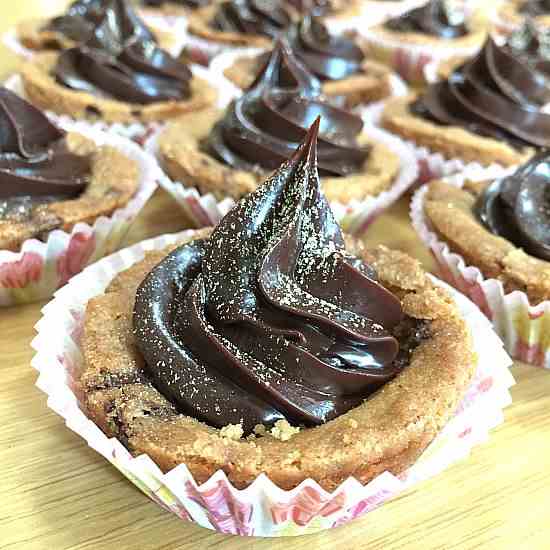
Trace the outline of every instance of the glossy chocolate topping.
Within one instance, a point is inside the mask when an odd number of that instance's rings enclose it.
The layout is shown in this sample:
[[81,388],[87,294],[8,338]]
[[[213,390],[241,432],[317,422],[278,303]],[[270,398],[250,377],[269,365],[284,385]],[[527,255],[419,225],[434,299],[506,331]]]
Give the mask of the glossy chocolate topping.
[[297,151],[256,191],[248,196],[224,217],[207,240],[190,242],[173,252],[149,274],[137,291],[134,313],[134,331],[139,348],[147,363],[146,371],[157,388],[184,412],[217,427],[241,423],[247,434],[258,424],[270,424],[284,417],[293,423],[309,426],[321,424],[351,409],[399,372],[399,341],[391,334],[401,326],[403,314],[399,300],[376,281],[374,269],[345,252],[343,236],[320,189],[316,163],[317,119]]
[[211,0],[142,0],[142,3],[147,6],[156,7],[161,7],[167,4],[171,4],[188,8],[192,9],[196,9],[207,6],[213,1]]
[[225,32],[260,35],[264,35],[274,39],[292,23],[290,13],[281,0],[230,0],[220,4],[210,24],[214,29]]
[[534,17],[550,15],[550,0],[528,0],[521,4],[518,11],[523,15]]
[[464,23],[462,17],[458,18],[451,11],[443,0],[432,0],[424,5],[414,9],[398,17],[390,19],[385,23],[385,27],[393,31],[402,32],[412,32],[426,34],[446,39],[458,38],[466,35],[468,30]]
[[461,126],[472,132],[483,136],[505,141],[518,148],[526,146],[550,147],[550,115],[543,112],[540,108],[550,101],[550,87],[547,78],[537,65],[541,60],[529,62],[530,55],[525,50],[518,51],[509,46],[498,46],[490,37],[479,54],[456,71],[445,81],[431,85],[421,98],[411,106],[412,112],[444,125]]
[[369,148],[358,146],[357,139],[363,128],[362,119],[349,112],[332,106],[320,99],[320,83],[299,63],[285,43],[279,42],[254,83],[243,95],[229,106],[224,117],[214,126],[208,141],[209,150],[220,160],[235,168],[250,171],[264,171],[273,170],[290,157],[305,135],[308,128],[318,116],[322,116],[318,148],[319,167],[323,175],[343,176],[360,171],[369,154]]
[[487,187],[476,203],[476,213],[485,226],[493,233],[502,237],[522,248],[528,253],[543,260],[550,261],[550,152],[542,151],[528,162],[519,168],[514,174],[495,181]]
[[84,190],[89,181],[91,166],[89,157],[72,154],[67,150],[64,139],[65,133],[51,123],[44,114],[12,92],[5,88],[0,88],[0,203],[5,210],[3,200],[24,197],[43,199],[53,196],[57,198],[70,198],[76,196]]
[[[141,23],[135,14],[123,0],[111,0],[109,11],[86,44],[65,51],[60,54],[54,73],[58,82],[72,89],[110,97],[136,104],[147,104],[162,101],[189,99],[192,74],[188,67],[157,46],[153,39],[143,33]],[[135,21],[140,22],[136,27]]]
[[355,44],[353,40],[344,36],[337,36],[331,35],[319,16],[305,16],[301,22],[291,26],[287,34],[287,38],[293,52],[300,61],[317,77],[322,80],[339,80],[360,72],[365,56],[362,50]]
[[108,0],[77,0],[68,9],[64,15],[53,19],[49,22],[46,28],[63,34],[78,43],[84,43],[92,38],[97,28],[107,18],[112,19],[117,28],[118,36],[128,39],[132,36],[138,36],[147,40],[154,40],[153,36],[146,26],[137,16],[125,0],[120,1]]

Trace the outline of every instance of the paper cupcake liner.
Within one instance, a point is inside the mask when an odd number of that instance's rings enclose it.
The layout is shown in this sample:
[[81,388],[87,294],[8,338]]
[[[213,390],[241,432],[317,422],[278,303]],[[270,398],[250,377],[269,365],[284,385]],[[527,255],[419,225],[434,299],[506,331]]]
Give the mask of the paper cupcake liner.
[[[376,218],[382,212],[400,198],[418,178],[417,162],[409,146],[397,138],[377,128],[368,126],[364,129],[372,139],[385,145],[392,151],[400,157],[401,167],[398,175],[390,188],[384,192],[361,201],[355,200],[347,204],[331,201],[330,205],[339,223],[346,232],[357,236],[361,235]],[[196,188],[187,186],[184,182],[174,181],[164,172],[159,181],[160,186],[167,191],[182,209],[192,223],[194,227],[198,228],[217,224],[224,215],[235,205],[235,201],[229,197],[218,201],[211,192],[202,196]],[[158,139],[162,130],[152,134],[145,144],[145,149],[158,159]]]
[[[442,278],[471,299],[492,322],[495,330],[502,339],[506,349],[514,358],[539,367],[550,368],[550,300],[535,304],[531,304],[526,293],[519,291],[506,293],[500,280],[486,278],[477,267],[468,265],[462,256],[451,251],[448,245],[432,231],[424,214],[423,205],[428,186],[424,186],[414,195],[411,206],[411,215],[413,226],[424,243],[429,247],[439,266]],[[464,172],[445,179],[449,184],[461,187],[466,180],[478,181],[497,178],[512,172],[513,170],[470,168]]]
[[[217,55],[211,62],[210,67],[210,71],[215,77],[217,82],[220,83],[224,90],[228,90],[227,95],[231,97],[239,97],[243,92],[240,88],[231,82],[224,74],[226,70],[242,57],[251,58],[255,57],[268,50],[261,48],[246,48],[238,50],[228,50]],[[396,74],[391,74],[390,79],[391,92],[390,97],[405,96],[408,92],[408,88],[405,82]]]
[[[144,123],[135,122],[129,123],[111,123],[100,120],[94,121],[90,121],[83,119],[76,119],[68,115],[55,113],[49,110],[44,112],[53,122],[61,126],[75,124],[88,127],[92,130],[111,133],[130,139],[142,145],[150,135],[164,126],[164,122],[159,121]],[[4,82],[4,86],[16,93],[21,97],[28,100],[20,74],[13,74]],[[204,68],[197,65],[190,65],[193,74],[205,80],[217,89],[217,83],[212,74]]]
[[411,44],[403,42],[398,38],[383,36],[374,29],[362,28],[360,32],[374,58],[393,68],[406,82],[416,85],[426,85],[425,69],[428,64],[437,64],[454,57],[471,57],[480,50],[482,43],[473,46],[463,47],[420,44]]
[[63,285],[74,275],[78,273],[86,266],[111,253],[119,248],[131,224],[155,190],[160,171],[154,159],[129,140],[113,135],[104,133],[79,124],[63,125],[64,130],[78,132],[93,140],[98,145],[108,145],[114,147],[126,156],[137,162],[140,171],[139,186],[135,195],[126,206],[117,210],[109,217],[99,217],[92,225],[85,223],[77,223],[70,232],[55,230],[49,233],[46,240],[29,239],[24,241],[19,252],[0,250],[0,306],[9,306],[31,302],[51,297],[56,289]]
[[[403,141],[409,148],[412,152],[417,162],[418,173],[417,178],[411,188],[414,189],[427,182],[468,170],[488,169],[498,171],[504,171],[506,168],[500,164],[494,163],[484,166],[477,162],[471,162],[458,158],[448,158],[441,154],[433,151],[425,147],[419,146],[411,141]],[[381,101],[366,108],[364,112],[364,118],[366,123],[380,128],[380,121],[385,105],[385,101]]]
[[39,372],[37,386],[48,395],[48,406],[65,419],[66,425],[87,441],[88,445],[102,455],[150,498],[182,519],[227,534],[263,536],[290,536],[310,533],[339,526],[367,513],[416,483],[438,473],[452,463],[467,456],[472,447],[486,440],[490,430],[503,421],[502,409],[510,403],[509,387],[514,383],[508,369],[511,362],[487,320],[467,298],[449,288],[472,332],[478,359],[477,372],[454,417],[426,450],[416,464],[398,477],[386,471],[364,486],[351,477],[333,492],[327,492],[310,478],[291,491],[281,490],[263,473],[247,489],[235,489],[222,470],[218,471],[204,484],[198,485],[184,463],[164,475],[148,455],[133,457],[118,440],[107,438],[99,428],[86,417],[83,406],[79,402],[77,383],[82,366],[80,344],[87,301],[103,291],[116,274],[128,268],[141,259],[146,251],[161,249],[193,233],[188,231],[177,235],[166,235],[137,244],[96,263],[71,280],[43,310],[43,316],[36,326],[38,334],[32,344],[36,352],[31,365]]

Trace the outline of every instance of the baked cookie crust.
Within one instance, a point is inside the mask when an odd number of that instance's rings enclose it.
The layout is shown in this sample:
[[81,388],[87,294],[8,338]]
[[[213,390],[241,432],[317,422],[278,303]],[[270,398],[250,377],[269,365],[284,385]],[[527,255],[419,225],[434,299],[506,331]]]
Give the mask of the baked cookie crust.
[[526,293],[533,304],[550,299],[550,262],[544,261],[529,255],[509,241],[493,234],[478,221],[474,211],[476,199],[491,181],[478,182],[466,181],[462,189],[438,180],[429,184],[424,203],[424,212],[430,228],[444,241],[448,244],[451,250],[463,256],[467,265],[477,266],[486,278],[493,278],[502,282],[506,292],[518,290]]
[[166,101],[158,102],[147,105],[133,104],[81,91],[76,91],[57,83],[52,73],[57,61],[59,54],[51,52],[37,54],[34,58],[23,65],[20,72],[25,92],[30,102],[44,110],[50,110],[60,114],[68,115],[76,119],[101,120],[108,122],[120,122],[124,123],[161,121],[172,118],[187,112],[195,112],[210,106],[217,100],[217,90],[203,79],[194,75],[191,81],[191,95],[189,99],[180,101]]
[[92,170],[90,182],[84,192],[76,198],[34,206],[28,216],[8,216],[0,219],[0,250],[18,251],[25,240],[31,238],[40,238],[55,229],[70,231],[79,222],[91,224],[101,216],[109,216],[116,210],[126,205],[136,193],[139,183],[139,171],[137,163],[112,147],[106,146],[99,147],[89,139],[77,133],[69,133],[66,137],[69,150],[78,154],[92,154]]
[[528,160],[536,150],[528,147],[520,150],[516,149],[505,143],[494,139],[476,135],[460,127],[438,125],[415,115],[410,112],[409,107],[417,98],[417,94],[409,94],[408,96],[391,99],[387,101],[380,121],[381,126],[389,131],[415,143],[416,145],[426,147],[434,152],[440,153],[447,158],[457,158],[470,162],[477,162],[483,165],[498,163],[504,166],[512,166]]
[[[220,200],[227,197],[231,197],[237,200],[252,191],[265,180],[266,172],[249,172],[232,168],[219,161],[202,149],[202,143],[209,136],[213,126],[223,115],[223,111],[210,109],[199,113],[190,113],[175,120],[167,125],[159,137],[158,155],[162,166],[173,181],[184,182],[186,186],[197,188],[201,194],[211,193]],[[363,200],[368,197],[378,195],[392,186],[401,168],[400,158],[384,145],[372,141],[365,135],[361,135],[359,141],[363,145],[371,145],[372,149],[361,173],[343,177],[322,178],[321,182],[324,194],[330,200],[346,204],[353,200]]]
[[[452,416],[474,373],[476,364],[469,331],[448,294],[432,284],[416,261],[404,254],[381,247],[368,251],[360,250],[361,255],[377,269],[382,283],[398,295],[408,316],[429,321],[430,336],[413,353],[410,364],[393,380],[359,406],[320,427],[303,429],[286,441],[268,435],[243,439],[228,438],[225,433],[179,413],[147,380],[142,358],[137,350],[132,334],[132,311],[136,289],[148,272],[174,248],[148,253],[144,260],[117,276],[103,295],[95,297],[88,303],[82,347],[85,366],[79,383],[89,417],[109,436],[117,437],[135,455],[146,453],[166,472],[184,462],[200,484],[221,468],[236,487],[245,488],[262,472],[283,489],[292,489],[305,479],[313,478],[327,490],[333,490],[351,475],[365,484],[384,471],[399,474],[412,465]],[[195,233],[194,238],[206,237],[208,230]]]
[[[345,108],[352,108],[362,104],[366,104],[384,99],[391,95],[392,90],[390,77],[392,73],[390,69],[380,63],[372,61],[365,61],[362,66],[362,72],[338,81],[329,81],[323,82],[322,90],[324,95],[328,97],[343,97]],[[242,56],[224,71],[224,76],[240,89],[246,89],[253,83],[255,76],[261,68],[261,53],[257,56]]]
[[[519,13],[520,8],[525,2],[525,0],[514,0],[502,3],[498,10],[498,17],[505,23],[516,26],[521,26],[525,21],[527,15]],[[550,13],[549,15],[539,16],[532,18],[534,23],[538,26],[543,27],[550,27]]]

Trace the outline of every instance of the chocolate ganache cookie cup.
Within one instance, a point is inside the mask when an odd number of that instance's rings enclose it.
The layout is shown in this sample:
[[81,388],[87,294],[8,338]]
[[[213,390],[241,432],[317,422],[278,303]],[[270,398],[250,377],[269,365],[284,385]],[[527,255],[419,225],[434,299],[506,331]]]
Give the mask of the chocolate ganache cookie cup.
[[[39,18],[24,20],[8,32],[4,37],[5,44],[16,53],[26,58],[31,58],[37,53],[52,51],[58,51],[71,48],[88,41],[106,17],[117,17],[116,10],[125,9],[132,17],[136,17],[134,12],[128,0],[76,0],[67,9],[65,13],[51,19]],[[158,18],[151,23],[160,23],[151,25],[150,33],[160,46],[176,56],[181,52],[183,42],[179,26],[162,24]]]
[[469,162],[484,166],[497,165],[507,167],[522,163],[542,148],[550,146],[550,117],[545,108],[550,99],[550,89],[547,78],[548,70],[544,48],[535,35],[521,33],[511,38],[506,44],[499,46],[492,38],[488,39],[479,54],[456,69],[446,80],[432,84],[424,92],[386,101],[381,113],[371,113],[381,126],[414,144],[421,167],[421,178],[427,180],[461,171]]
[[[337,104],[350,108],[384,99],[393,94],[394,90],[405,93],[406,87],[390,69],[380,63],[371,60],[357,35],[332,35],[319,15],[306,15],[303,19],[291,26],[285,36],[293,53],[322,84],[322,93],[329,98],[334,99]],[[241,90],[249,87],[272,53],[256,49],[242,51],[224,52],[212,60],[211,69],[214,73],[221,74]]]
[[213,104],[218,96],[216,90],[205,78],[205,72],[196,67],[191,68],[159,47],[148,29],[138,17],[123,3],[113,0],[112,9],[102,20],[86,43],[59,53],[42,53],[23,65],[20,71],[21,88],[26,98],[39,107],[58,116],[100,124],[106,129],[113,125],[115,130],[128,134],[142,135],[147,133],[150,127],[188,111],[196,112]]
[[378,213],[398,198],[417,177],[417,165],[408,146],[384,132],[364,125],[359,115],[333,106],[321,97],[321,83],[294,56],[286,43],[280,40],[252,86],[224,110],[209,110],[197,115],[192,113],[178,118],[152,137],[145,146],[155,155],[168,177],[159,183],[177,200],[198,227],[217,223],[234,202],[254,190],[274,168],[290,156],[316,117],[322,115],[319,144],[319,161],[323,189],[343,227],[350,233],[361,233]]
[[439,181],[435,181],[419,190],[412,203],[413,224],[419,235],[432,252],[441,268],[443,278],[472,299],[489,318],[512,356],[520,360],[550,369],[550,155],[546,149],[516,169],[500,170],[475,168]]
[[[40,385],[49,392],[49,401],[78,433],[155,500],[182,518],[225,533],[261,536],[295,535],[341,525],[379,505],[419,479],[430,476],[484,438],[509,397],[508,359],[485,317],[466,299],[427,277],[415,260],[381,246],[367,252],[351,239],[345,240],[321,191],[316,162],[317,120],[292,158],[284,163],[253,193],[244,198],[215,228],[164,237],[138,245],[97,264],[70,282],[47,308],[34,345],[38,352],[33,363],[40,372]],[[52,334],[52,322],[64,329]]]
[[441,62],[454,56],[469,57],[480,49],[487,33],[464,19],[464,13],[458,8],[450,7],[450,3],[443,0],[431,0],[425,4],[396,17],[389,19],[377,26],[358,29],[366,41],[371,55],[376,59],[390,66],[408,82],[417,85],[425,83],[424,69],[428,64]]
[[2,139],[0,146],[0,306],[8,306],[51,297],[54,291],[90,263],[118,249],[130,225],[155,189],[158,176],[158,167],[152,158],[128,140],[74,125],[62,129],[54,124],[40,111],[5,88],[0,88],[0,128]]

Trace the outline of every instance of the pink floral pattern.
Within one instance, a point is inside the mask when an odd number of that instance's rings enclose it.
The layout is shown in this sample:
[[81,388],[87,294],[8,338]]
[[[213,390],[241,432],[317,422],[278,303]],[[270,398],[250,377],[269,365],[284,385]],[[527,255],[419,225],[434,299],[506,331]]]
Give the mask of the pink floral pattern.
[[0,263],[0,286],[12,289],[21,289],[26,287],[31,284],[39,281],[43,271],[43,260],[40,254],[32,252],[24,252],[19,260],[12,262]]
[[57,263],[57,270],[60,281],[60,286],[64,284],[72,277],[80,272],[87,265],[95,250],[95,237],[93,233],[78,232],[72,235],[67,249],[59,256]]
[[203,508],[207,515],[210,522],[216,530],[223,533],[250,536],[254,536],[254,528],[252,524],[252,517],[253,509],[252,505],[237,498],[234,493],[228,485],[226,481],[220,479],[210,490],[198,489],[190,482],[187,482],[185,487],[188,497]]

